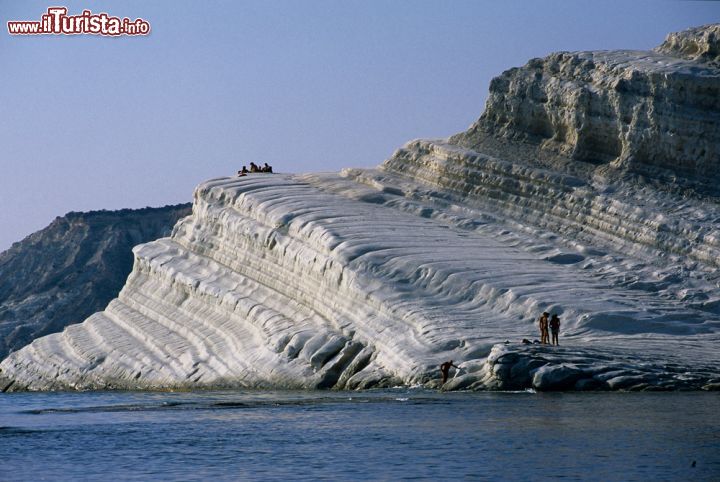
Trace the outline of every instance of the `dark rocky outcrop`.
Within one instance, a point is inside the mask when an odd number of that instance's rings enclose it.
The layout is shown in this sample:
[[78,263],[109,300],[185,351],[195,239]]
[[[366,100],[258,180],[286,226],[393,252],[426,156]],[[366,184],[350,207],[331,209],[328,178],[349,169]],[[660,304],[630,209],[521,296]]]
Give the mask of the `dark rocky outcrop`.
[[712,366],[674,364],[672,358],[656,359],[636,352],[615,348],[563,347],[543,345],[511,345],[495,345],[483,368],[468,376],[476,385],[502,390],[534,389],[538,391],[552,391],[575,390],[579,391],[602,390],[648,391],[717,389],[720,376]]
[[133,260],[132,247],[170,234],[177,220],[190,214],[190,203],[159,208],[127,209],[116,211],[71,212],[54,220],[49,226],[14,244],[11,248],[0,254],[0,359],[41,336],[61,331],[68,325],[81,322],[93,312],[103,309],[119,292],[132,268]]

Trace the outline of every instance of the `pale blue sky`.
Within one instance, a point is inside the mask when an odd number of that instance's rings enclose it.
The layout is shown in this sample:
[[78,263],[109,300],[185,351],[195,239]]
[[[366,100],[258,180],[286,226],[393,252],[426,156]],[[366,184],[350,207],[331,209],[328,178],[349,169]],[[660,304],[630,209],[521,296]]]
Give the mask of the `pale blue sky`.
[[[648,49],[660,44],[667,32],[720,21],[720,2],[708,1],[299,1],[127,1],[45,2],[0,0],[0,251],[68,211],[153,206],[190,201],[193,187],[204,179],[231,174],[248,161],[270,162],[280,172],[305,172],[377,165],[408,140],[420,137],[444,137],[465,129],[481,114],[490,79],[505,69],[557,50],[618,49]],[[73,15],[85,8],[121,17],[144,18],[150,22],[153,33],[149,37],[123,38],[39,36],[11,38],[5,27],[7,20],[37,20],[49,6],[65,5]]]

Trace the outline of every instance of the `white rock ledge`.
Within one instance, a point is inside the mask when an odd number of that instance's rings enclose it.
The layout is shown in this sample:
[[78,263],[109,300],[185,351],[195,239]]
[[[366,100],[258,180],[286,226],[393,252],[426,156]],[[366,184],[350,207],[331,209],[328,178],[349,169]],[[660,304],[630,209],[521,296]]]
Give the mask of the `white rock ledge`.
[[[447,389],[569,388],[631,388],[642,383],[664,387],[701,387],[715,381],[709,374],[719,365],[716,345],[720,331],[713,305],[703,304],[717,295],[706,286],[680,274],[671,283],[662,268],[608,252],[615,242],[614,224],[598,244],[572,250],[576,238],[548,237],[546,231],[504,216],[504,195],[519,205],[516,182],[511,193],[503,191],[504,178],[499,177],[494,211],[478,209],[474,197],[456,197],[455,190],[428,191],[424,182],[386,170],[298,176],[268,175],[217,179],[198,186],[192,215],[179,222],[171,236],[135,248],[135,266],[118,298],[83,323],[37,340],[0,363],[5,389],[39,390],[116,388],[137,389],[216,387],[328,388],[353,389],[403,384],[437,386],[438,363],[451,358],[464,364],[465,372],[448,383]],[[510,367],[492,346],[505,338],[516,341],[535,335],[534,318],[543,309],[563,314],[562,342],[575,347],[550,350],[530,347],[512,353],[528,363]],[[696,382],[659,376],[633,384],[600,377],[613,356],[622,352],[618,376],[638,376],[663,370],[632,368],[632,364],[661,359],[659,366],[686,366]],[[568,187],[563,178],[544,178],[547,192],[570,192],[584,187]],[[641,289],[627,289],[629,276],[647,276]],[[671,297],[680,286],[685,297],[697,297],[697,303],[681,303]],[[561,371],[593,364],[569,375]],[[648,254],[643,244],[636,244],[637,254]],[[581,382],[589,377],[605,383]],[[532,373],[544,361],[545,369]]]
[[[661,52],[555,54],[496,79],[486,115],[467,132],[450,140],[408,142],[378,169],[302,175],[262,174],[209,180],[196,188],[192,215],[178,222],[171,237],[135,247],[135,266],[119,296],[102,311],[60,333],[38,339],[0,362],[0,390],[149,389],[244,387],[358,389],[399,385],[439,386],[438,364],[451,358],[462,367],[443,389],[630,390],[714,389],[720,386],[720,208],[717,192],[690,191],[686,179],[717,178],[720,76],[712,58],[712,26],[698,31],[703,54],[697,60],[686,58],[693,49],[692,32],[671,38]],[[544,310],[561,315],[561,348],[517,344],[537,337],[535,319]],[[675,171],[677,185],[649,182],[612,174],[640,168]],[[541,144],[539,150],[526,149],[528,140]],[[679,114],[668,106],[680,98]]]

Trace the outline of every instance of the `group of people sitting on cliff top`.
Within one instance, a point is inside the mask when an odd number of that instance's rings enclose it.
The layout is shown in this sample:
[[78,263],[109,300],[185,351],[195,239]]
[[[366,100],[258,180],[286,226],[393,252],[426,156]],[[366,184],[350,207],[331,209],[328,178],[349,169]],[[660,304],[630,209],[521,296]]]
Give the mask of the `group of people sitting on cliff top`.
[[253,162],[250,162],[250,167],[249,171],[244,164],[242,169],[238,171],[238,177],[243,177],[250,173],[273,173],[272,167],[266,163],[261,167],[257,165]]
[[[559,345],[558,336],[559,336],[560,320],[557,314],[550,315],[548,312],[543,312],[538,321],[541,337],[540,344],[546,344]],[[550,340],[549,332],[552,332],[552,343]]]

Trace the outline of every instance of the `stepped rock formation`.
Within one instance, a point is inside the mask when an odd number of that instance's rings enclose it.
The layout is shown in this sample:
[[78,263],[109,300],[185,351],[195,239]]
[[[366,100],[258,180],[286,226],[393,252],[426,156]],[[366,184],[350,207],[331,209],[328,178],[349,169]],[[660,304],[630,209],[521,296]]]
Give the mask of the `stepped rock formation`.
[[190,204],[157,208],[131,209],[82,213],[73,212],[57,218],[47,227],[31,235],[0,254],[0,358],[24,346],[37,337],[61,331],[68,325],[81,322],[91,314],[104,308],[119,292],[133,265],[132,246],[169,235],[177,220],[188,215],[191,209]]
[[[11,390],[214,387],[360,388],[420,384],[437,387],[438,363],[451,358],[463,369],[446,384],[445,389],[714,389],[720,387],[720,208],[712,182],[717,178],[720,74],[717,64],[717,25],[672,35],[656,52],[586,52],[553,54],[493,79],[485,113],[468,131],[446,140],[409,142],[377,169],[302,175],[262,174],[210,180],[196,188],[192,215],[178,222],[171,236],[135,248],[135,266],[119,296],[104,309],[60,333],[39,339],[0,363],[0,388]],[[561,348],[521,344],[520,339],[537,337],[535,319],[542,310],[561,314]]]
[[[509,153],[524,160],[545,162],[548,166],[586,173],[591,170],[608,173],[616,180],[621,172],[635,172],[662,182],[676,182],[679,176],[702,183],[711,182],[713,191],[720,178],[720,85],[718,81],[720,42],[720,28],[716,25],[673,34],[654,52],[636,51],[561,52],[542,59],[533,59],[523,68],[511,69],[491,81],[490,94],[484,114],[468,131],[455,137],[452,141],[470,148],[493,152],[493,146],[505,159]],[[508,140],[516,144],[508,150]]]

